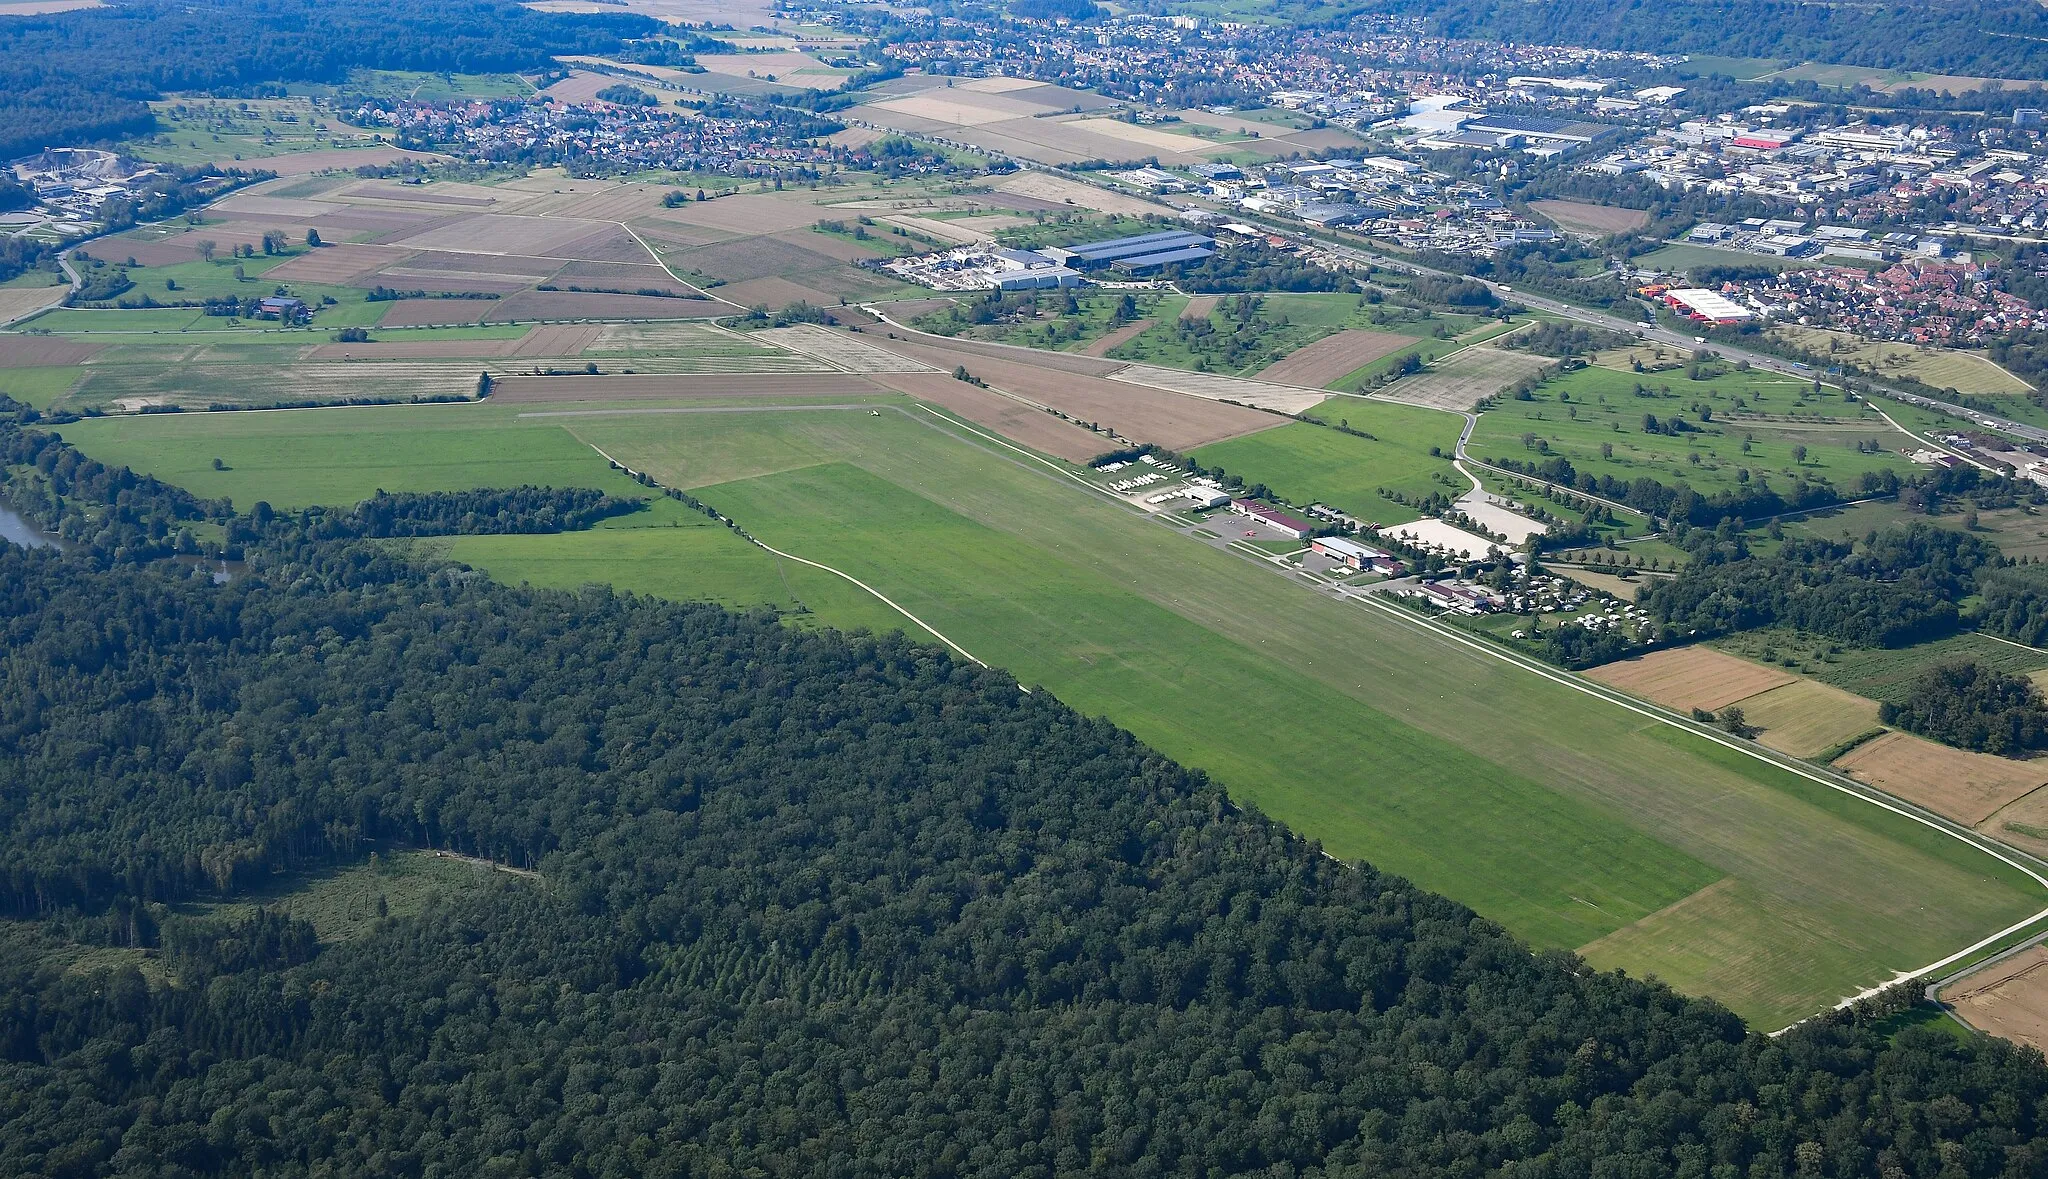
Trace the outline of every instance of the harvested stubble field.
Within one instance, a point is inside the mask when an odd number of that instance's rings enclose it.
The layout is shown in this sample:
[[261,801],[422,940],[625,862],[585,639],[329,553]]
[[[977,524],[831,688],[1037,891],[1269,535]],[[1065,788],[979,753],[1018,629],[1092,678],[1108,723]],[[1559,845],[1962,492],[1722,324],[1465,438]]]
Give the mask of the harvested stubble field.
[[1479,400],[1499,394],[1517,381],[1555,363],[1550,358],[1476,345],[1437,362],[1425,371],[1394,382],[1373,396],[1392,401],[1459,412],[1470,411]]
[[941,373],[898,373],[881,374],[876,379],[886,386],[935,405],[1023,445],[1071,463],[1083,464],[1114,449],[1116,444],[1105,437],[1086,430],[1049,413]]
[[579,292],[527,290],[487,304],[482,318],[490,323],[567,319],[592,320],[712,318],[732,313],[730,307],[707,299],[628,295]]
[[1646,211],[1590,203],[1558,200],[1531,201],[1529,208],[1566,230],[1606,235],[1642,228],[1649,223],[1650,214]]
[[815,206],[796,199],[767,194],[743,193],[649,211],[645,216],[649,222],[693,226],[738,235],[755,235],[810,228],[820,217],[820,210]]
[[880,386],[857,375],[833,373],[792,374],[647,375],[563,376],[551,377],[508,376],[495,381],[490,399],[493,404],[534,404],[564,402],[679,400],[698,398],[756,398],[872,395],[882,391]]
[[565,251],[576,243],[610,231],[618,232],[618,227],[600,222],[548,217],[525,217],[501,214],[476,214],[398,239],[393,243],[423,250],[572,258],[579,255]]
[[394,327],[448,326],[480,323],[486,314],[493,309],[495,301],[487,300],[420,298],[389,301],[387,308],[377,322],[381,326]]
[[0,289],[0,325],[27,317],[61,302],[69,290],[68,285],[58,284],[39,288],[18,288]]
[[409,254],[402,261],[407,270],[427,272],[477,273],[540,279],[554,273],[568,265],[558,259],[515,255],[429,250]]
[[1940,992],[1940,998],[1974,1028],[2048,1052],[2048,945],[2037,945],[1951,983]]
[[[960,367],[999,390],[1060,411],[1076,419],[1105,426],[1123,437],[1182,450],[1284,424],[1284,420],[1263,412],[1144,386],[1052,369],[1014,351],[986,355],[886,338],[872,342],[949,374]],[[1046,354],[1064,360],[1090,360],[1068,354]]]
[[338,244],[308,251],[285,261],[266,273],[266,277],[284,280],[349,285],[363,285],[358,280],[386,267],[419,265],[417,258],[409,251],[401,248],[354,244]]
[[934,372],[930,365],[869,344],[859,336],[810,324],[801,324],[787,327],[766,329],[751,334],[764,342],[818,359],[830,367],[854,373]]
[[1737,701],[1749,726],[1762,730],[1757,739],[1763,744],[1796,757],[1813,757],[1880,727],[1876,702],[1812,680],[1803,679]]
[[1326,399],[1323,393],[1258,380],[1132,363],[1110,375],[1111,380],[1133,383],[1207,399],[1249,406],[1289,415],[1302,413],[1322,403]]
[[1583,673],[1588,677],[1683,713],[1695,708],[1716,710],[1778,687],[1794,683],[1798,677],[1699,645],[1667,649],[1597,667]]
[[1165,206],[1063,177],[1035,171],[1021,171],[997,183],[996,188],[1001,192],[1042,200],[1060,205],[1091,209],[1100,213],[1134,216],[1157,214],[1167,211]]
[[1972,827],[2048,782],[2048,760],[2020,761],[1956,749],[1901,732],[1889,732],[1852,750],[1834,763],[1835,767],[1864,782]]
[[1259,371],[1256,375],[1261,380],[1323,389],[1377,359],[1417,344],[1413,338],[1393,333],[1349,329],[1320,339]]

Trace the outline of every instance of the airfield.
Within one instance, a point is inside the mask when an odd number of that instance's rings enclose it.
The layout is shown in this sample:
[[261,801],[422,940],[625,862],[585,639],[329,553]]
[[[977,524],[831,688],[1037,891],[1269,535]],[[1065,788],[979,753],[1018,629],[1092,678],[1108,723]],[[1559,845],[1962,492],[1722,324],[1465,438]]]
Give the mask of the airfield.
[[[2045,903],[2038,883],[1975,846],[1805,772],[1790,746],[1747,751],[1624,701],[1653,690],[1540,671],[1448,626],[1301,574],[1104,489],[1091,461],[1145,442],[1377,524],[1415,521],[1414,501],[1471,487],[1452,461],[1467,411],[1544,366],[1497,340],[1517,327],[1468,316],[1392,318],[1353,295],[1274,296],[1288,320],[1285,352],[1218,373],[1180,343],[1178,319],[1228,315],[1215,299],[1161,299],[1135,332],[1090,311],[1090,333],[1056,351],[1021,347],[1037,321],[978,337],[928,331],[947,306],[868,264],[967,235],[1130,213],[1126,197],[1056,176],[764,186],[593,181],[540,172],[494,184],[297,175],[238,192],[197,218],[89,244],[151,296],[289,293],[318,308],[311,325],[119,305],[49,310],[0,335],[8,394],[44,409],[88,415],[58,430],[87,453],[247,507],[353,503],[375,492],[531,484],[598,487],[650,505],[585,532],[393,541],[416,559],[456,561],[510,583],[611,590],[777,611],[793,626],[903,631],[1114,721],[1325,847],[1456,898],[1528,941],[1719,998],[1756,1027],[1779,1028],[2026,918]],[[1642,413],[1619,367],[1597,365],[1481,415],[1474,453],[1519,454],[1537,431],[1560,453],[1592,449],[1608,414]],[[1787,465],[1795,433],[1862,438],[1885,428],[1855,406],[1793,415],[1794,387],[1745,373],[1685,394],[1786,410],[1755,425],[1757,450]],[[1736,684],[1811,750],[1840,726],[1776,677]],[[1645,438],[1598,466],[1716,478],[1737,459],[1711,450],[1700,463]],[[824,307],[841,323],[764,325],[749,308]],[[1841,445],[1806,460],[1848,474],[1889,462]],[[1379,386],[1387,365],[1413,350],[1431,362],[1421,373]],[[692,495],[733,521],[729,528],[649,488]],[[284,237],[282,253],[229,258],[268,233]],[[1537,418],[1564,391],[1584,413]],[[1867,785],[1892,790],[1869,766],[1849,766]]]

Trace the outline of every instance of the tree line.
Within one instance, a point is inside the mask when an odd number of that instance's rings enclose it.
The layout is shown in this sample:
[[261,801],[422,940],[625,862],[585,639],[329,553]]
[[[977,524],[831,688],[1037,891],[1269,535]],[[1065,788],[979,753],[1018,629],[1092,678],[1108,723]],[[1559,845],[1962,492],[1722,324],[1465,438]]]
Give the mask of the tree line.
[[207,90],[232,94],[264,82],[343,82],[352,69],[499,72],[548,69],[555,54],[614,52],[665,27],[651,18],[621,11],[589,14],[543,13],[503,0],[136,0],[113,6],[23,17],[0,22],[0,159],[48,147],[119,138],[153,131],[156,122],[145,103],[172,91]]

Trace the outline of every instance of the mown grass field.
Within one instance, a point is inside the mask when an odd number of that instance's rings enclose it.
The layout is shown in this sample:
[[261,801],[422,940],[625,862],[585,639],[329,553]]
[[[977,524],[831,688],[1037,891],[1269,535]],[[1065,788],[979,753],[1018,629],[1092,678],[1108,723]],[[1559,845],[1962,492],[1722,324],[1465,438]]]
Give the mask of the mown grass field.
[[1774,327],[1770,333],[1788,344],[1887,376],[1911,377],[1937,389],[1953,389],[1963,393],[2024,395],[2032,392],[2031,387],[1978,352],[1867,340],[1849,333],[1789,325]]
[[[1414,520],[1418,513],[1378,494],[1381,487],[1419,498],[1438,490],[1456,494],[1470,486],[1450,463],[1462,422],[1457,417],[1420,408],[1341,397],[1317,412],[1328,422],[1347,422],[1351,428],[1373,435],[1370,439],[1309,423],[1298,423],[1201,448],[1192,456],[1206,468],[1220,467],[1253,483],[1264,483],[1282,498],[1299,505],[1320,501],[1362,518],[1390,525]],[[1430,455],[1431,446],[1439,448],[1442,457]]]
[[[346,502],[382,485],[545,482],[606,487],[611,474],[586,443],[711,501],[769,543],[859,576],[978,656],[1088,712],[1109,717],[1345,858],[1363,858],[1458,898],[1541,946],[1587,946],[1597,963],[1659,973],[1683,989],[1719,996],[1758,1026],[1777,1027],[1863,986],[1941,956],[2039,906],[2036,895],[1994,861],[1926,830],[1357,605],[1322,598],[1240,558],[1179,537],[990,442],[893,411],[635,414],[536,419],[487,405],[143,418],[66,427],[87,452],[109,460],[177,454],[175,478],[242,501]],[[745,569],[707,572],[703,538],[680,540],[666,569],[650,528],[465,550],[506,577],[616,581],[678,596],[755,593],[766,580]],[[874,625],[874,606],[845,613],[798,582],[793,589],[826,621]],[[224,447],[250,464],[218,473],[207,464]],[[315,471],[297,472],[289,462],[316,456]]]
[[[1810,382],[1760,371],[1726,371],[1709,379],[1690,381],[1682,368],[1640,373],[1589,365],[1545,382],[1528,401],[1506,400],[1482,414],[1467,451],[1484,459],[1539,463],[1551,455],[1563,455],[1580,471],[1628,481],[1646,475],[1671,485],[1685,483],[1704,495],[1739,487],[1748,478],[1769,478],[1782,487],[1799,478],[1828,481],[1848,495],[1865,471],[1892,470],[1903,476],[1916,469],[1898,450],[1914,443],[1873,411],[1828,392],[1813,394]],[[1681,433],[1647,432],[1647,417],[1665,427],[1675,416],[1686,424]],[[1857,446],[1875,443],[1877,453],[1864,453]]]

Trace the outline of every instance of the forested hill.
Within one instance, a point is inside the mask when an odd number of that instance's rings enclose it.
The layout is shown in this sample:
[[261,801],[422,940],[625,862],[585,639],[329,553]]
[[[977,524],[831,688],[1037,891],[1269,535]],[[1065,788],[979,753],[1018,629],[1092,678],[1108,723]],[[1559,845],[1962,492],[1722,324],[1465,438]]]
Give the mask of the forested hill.
[[[9,946],[59,937],[166,948],[169,974],[0,954],[0,1175],[948,1176],[1165,1175],[2027,1175],[2047,1170],[2048,1066],[2008,1043],[1828,1022],[1765,1040],[1716,1005],[1526,948],[1455,903],[1325,855],[1109,725],[905,638],[810,632],[716,607],[503,587],[457,567],[416,568],[380,542],[333,538],[333,518],[260,512],[229,527],[252,538],[248,573],[225,585],[159,561],[118,528],[70,553],[0,549],[0,874],[15,921]],[[542,878],[450,897],[324,950],[291,918],[181,918],[162,901],[235,896],[284,867],[361,859],[373,842],[448,847],[536,868]],[[70,521],[109,488],[141,531],[218,508],[14,439]]]
[[663,27],[651,18],[627,13],[568,14],[539,12],[508,0],[120,0],[109,7],[0,19],[0,160],[42,149],[146,131],[153,123],[144,101],[182,90],[219,90],[231,95],[265,82],[339,82],[354,68],[474,72],[544,69],[556,53],[606,53]]
[[2048,11],[2030,0],[1915,0],[1878,4],[1827,4],[1782,0],[1543,0],[1279,0],[1274,10],[1277,17],[1305,24],[1342,25],[1364,13],[1423,18],[1431,32],[1446,36],[1521,43],[1576,45],[1609,49],[1826,62],[2024,80],[2048,78]]

